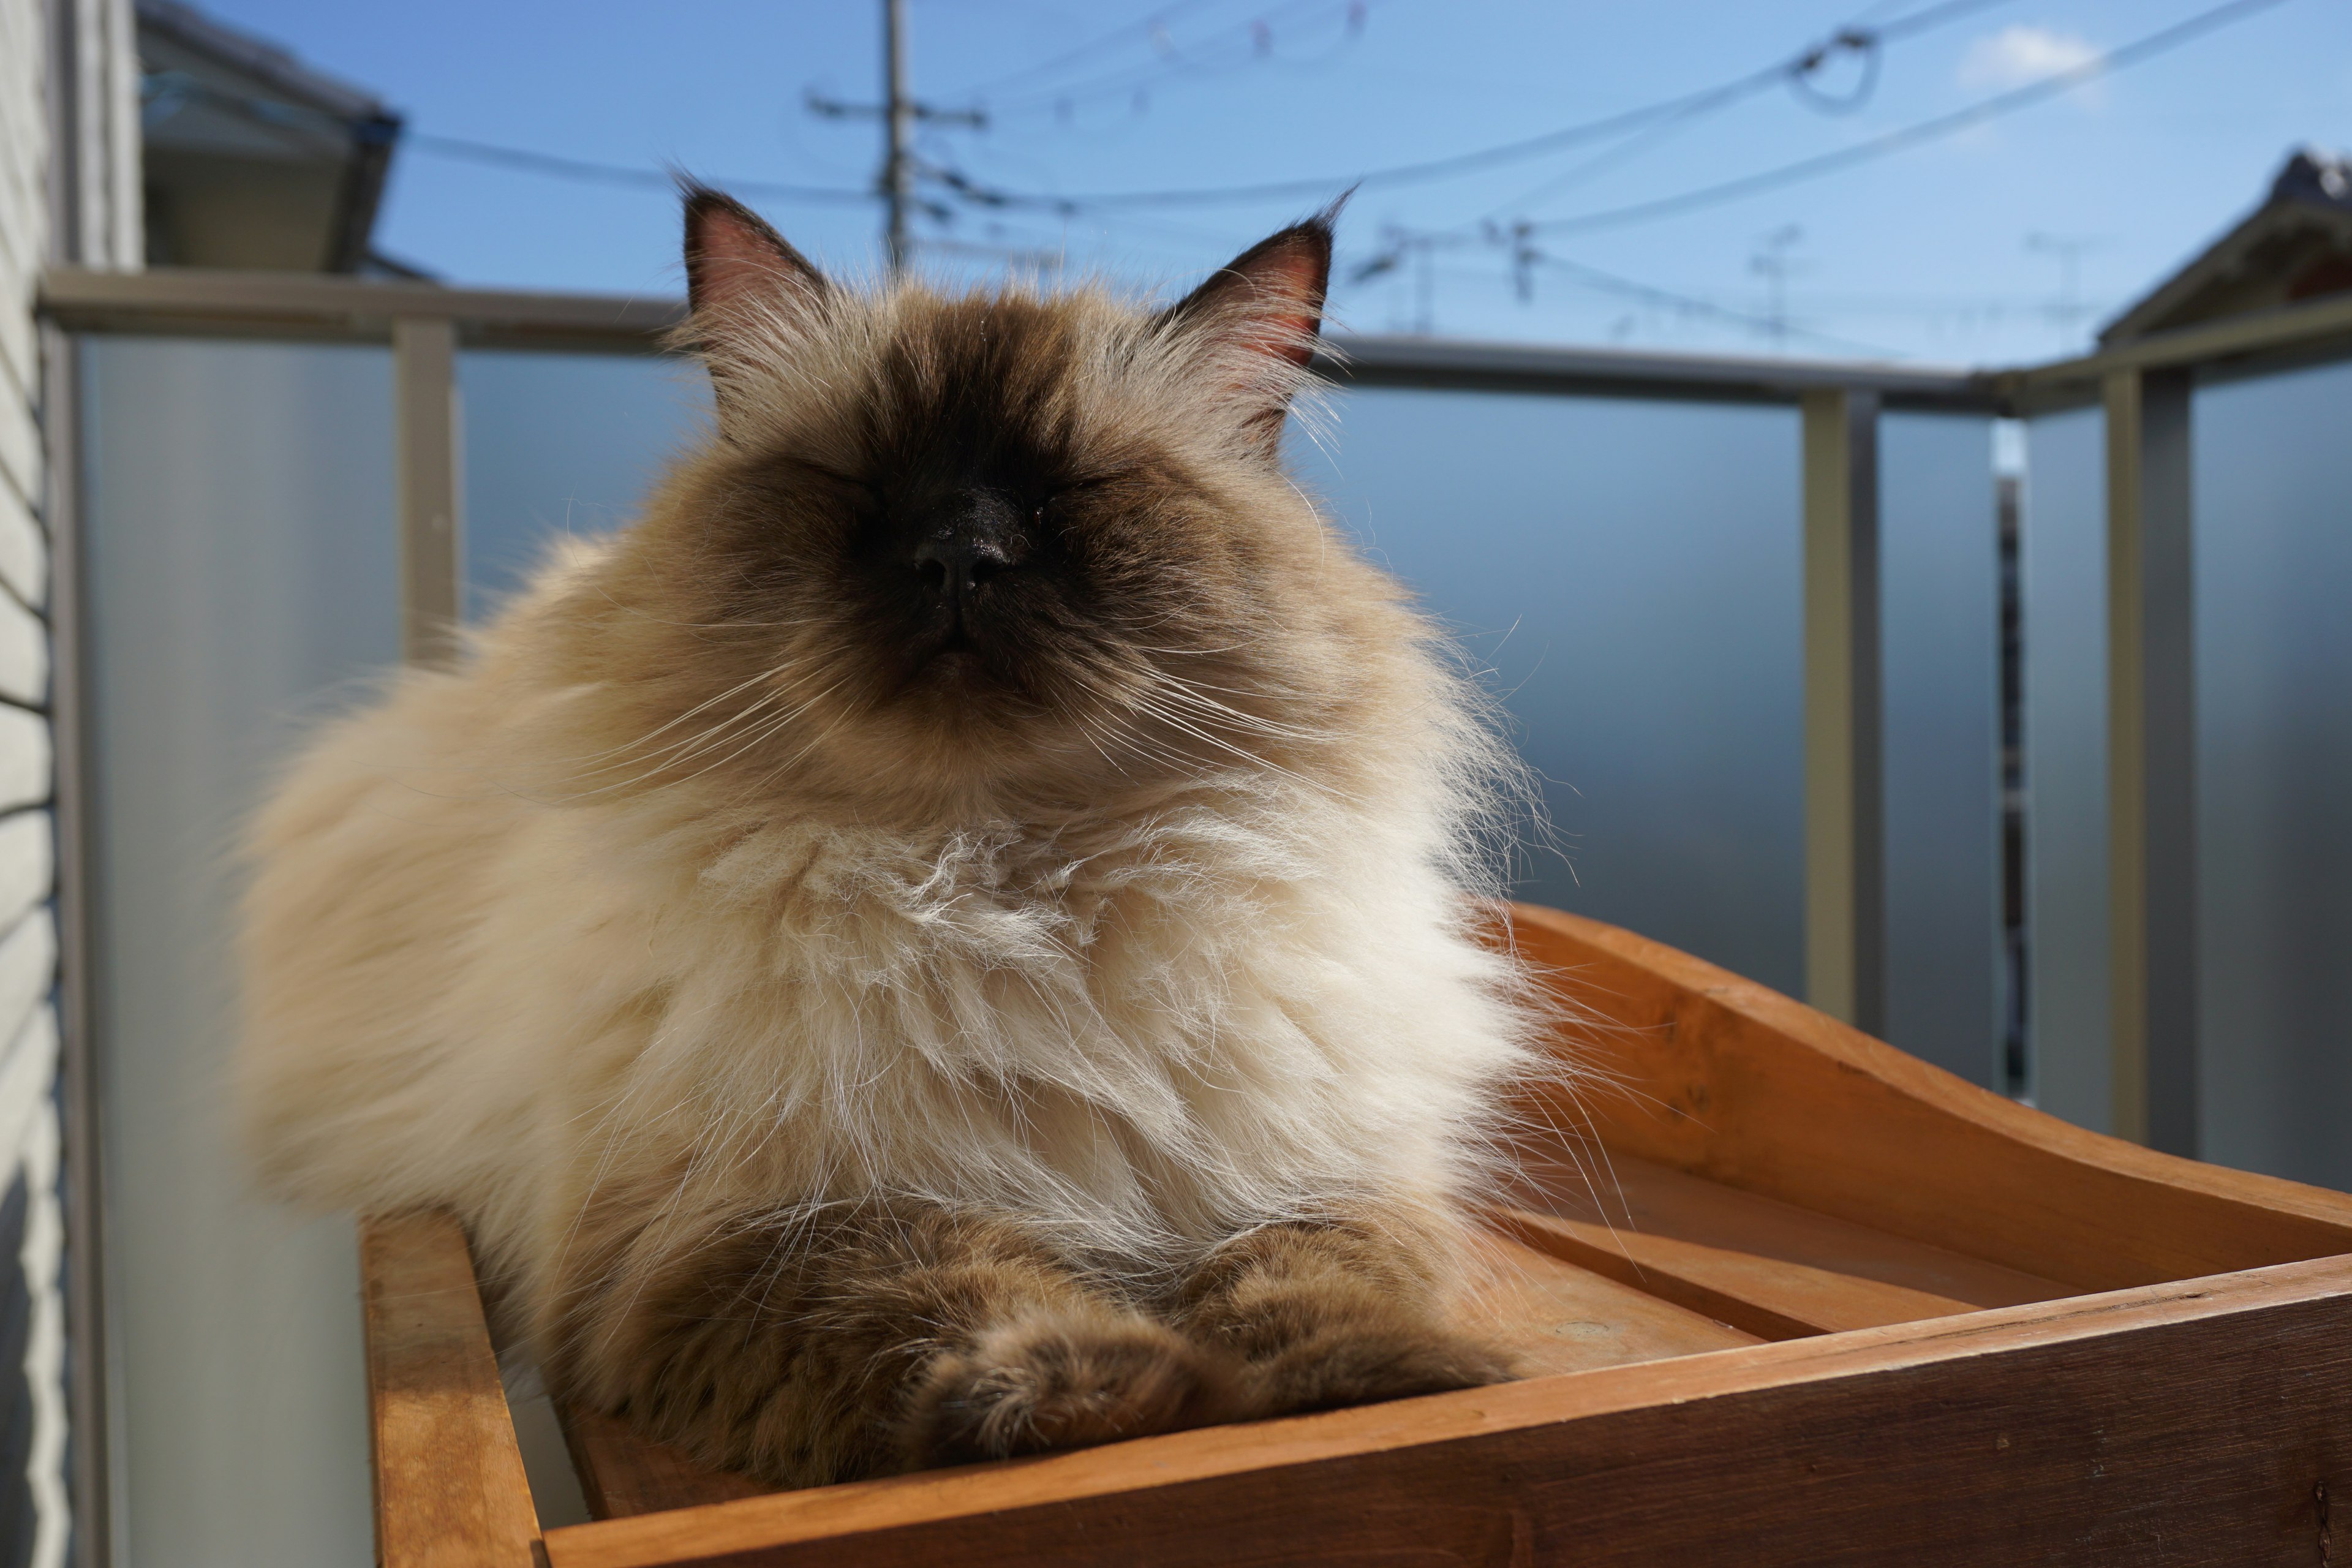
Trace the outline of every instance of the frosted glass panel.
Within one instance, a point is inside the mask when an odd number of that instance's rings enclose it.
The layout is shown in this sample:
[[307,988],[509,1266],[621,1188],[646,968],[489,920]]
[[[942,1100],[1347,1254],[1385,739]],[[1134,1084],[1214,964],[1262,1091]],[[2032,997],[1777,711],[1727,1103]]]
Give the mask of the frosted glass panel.
[[104,1088],[110,1312],[129,1563],[237,1568],[257,1564],[364,1565],[373,1560],[364,1394],[352,1231],[348,1218],[308,1222],[249,1196],[226,1115],[224,1079],[229,1025],[227,852],[237,826],[300,721],[398,652],[388,352],[379,349],[103,338],[87,344],[88,573],[94,714],[100,1059]]
[[2030,946],[2029,1007],[2032,1094],[2042,1108],[2095,1131],[2112,1128],[2107,952],[2104,416],[2086,408],[2030,421],[2021,522],[2023,571]]
[[1507,699],[1522,752],[1545,775],[1547,802],[1570,860],[1538,851],[1527,863],[1524,896],[1625,925],[1789,992],[1802,987],[1801,710],[1798,416],[1792,409],[1381,389],[1349,391],[1337,401],[1338,432],[1328,457],[1295,442],[1301,471],[1374,552],[1423,595]]
[[458,358],[465,424],[466,563],[468,615],[478,618],[522,582],[553,538],[606,531],[632,518],[665,459],[700,435],[709,415],[708,380],[697,363],[670,358],[472,351]]
[[2201,1155],[2210,1160],[2340,1188],[2352,1187],[2352,1140],[2344,1113],[2352,1101],[2352,366],[2341,365],[2199,390],[2193,407],[2198,653]]
[[1881,532],[1888,933],[1888,1039],[1904,1049],[1988,1088],[1996,1084],[2000,1041],[1999,644],[1999,540],[1989,417],[1891,412],[1881,418]]

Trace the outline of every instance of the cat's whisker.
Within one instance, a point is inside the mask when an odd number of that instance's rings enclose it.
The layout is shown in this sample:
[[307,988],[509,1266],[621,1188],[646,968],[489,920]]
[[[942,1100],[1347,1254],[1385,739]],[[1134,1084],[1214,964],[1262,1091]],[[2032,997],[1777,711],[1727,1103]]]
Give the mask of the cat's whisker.
[[1156,694],[1191,707],[1213,721],[1226,723],[1239,731],[1269,738],[1306,742],[1321,742],[1325,732],[1307,727],[1254,715],[1207,696],[1181,682],[1170,680],[1158,687]]
[[583,763],[624,754],[649,742],[662,734],[684,723],[740,692],[782,673],[784,667],[779,667],[761,671],[707,699],[637,739],[600,752],[568,760]]
[[721,738],[721,731],[748,718],[778,699],[790,695],[791,688],[781,689],[699,738],[694,751],[658,763],[635,776],[580,793],[571,798],[583,799],[626,790],[715,747],[740,740],[734,750],[685,777],[667,782],[661,788],[692,781],[753,749],[779,732],[846,680],[846,677],[792,710],[763,716],[747,741],[739,736]]
[[1330,783],[1308,778],[1214,734],[1146,698],[1132,699],[1133,706],[1171,726],[1266,772],[1294,783],[1316,793],[1345,797],[1345,794]]

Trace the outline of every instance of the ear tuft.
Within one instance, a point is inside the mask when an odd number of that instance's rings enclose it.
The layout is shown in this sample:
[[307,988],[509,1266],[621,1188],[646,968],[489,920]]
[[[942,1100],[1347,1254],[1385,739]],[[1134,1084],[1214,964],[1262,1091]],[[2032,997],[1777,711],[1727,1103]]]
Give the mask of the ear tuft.
[[1157,319],[1159,324],[1194,340],[1209,351],[1232,395],[1242,401],[1244,426],[1253,440],[1273,450],[1291,398],[1304,381],[1318,341],[1331,263],[1335,222],[1347,197],[1343,195],[1320,213],[1267,237],[1235,258]]
[[691,181],[680,181],[684,205],[684,254],[690,307],[698,319],[757,301],[804,305],[826,295],[831,286],[814,266],[756,213],[726,194]]
[[722,192],[680,178],[684,209],[684,253],[690,311],[676,340],[698,351],[711,379],[721,434],[732,437],[752,401],[743,390],[760,378],[759,366],[796,333],[804,330],[833,288],[814,266],[753,211]]

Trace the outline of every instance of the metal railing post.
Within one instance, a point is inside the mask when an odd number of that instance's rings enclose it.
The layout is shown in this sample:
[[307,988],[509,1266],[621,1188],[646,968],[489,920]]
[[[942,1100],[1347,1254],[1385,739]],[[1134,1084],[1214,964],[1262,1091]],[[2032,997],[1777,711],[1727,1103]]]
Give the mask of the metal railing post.
[[1885,1030],[1885,954],[1877,438],[1878,395],[1865,389],[1810,390],[1803,396],[1803,570],[1807,1002],[1874,1035]]
[[2191,376],[2188,371],[2125,368],[2103,378],[2107,468],[2108,766],[2111,1052],[2114,1131],[2168,1152],[2191,1156],[2197,1152],[2197,974],[2193,562],[2189,450]]
[[456,376],[457,324],[449,319],[402,318],[394,324],[395,463],[402,580],[402,641],[404,659],[415,664],[447,665],[457,658],[462,611],[462,480],[459,414]]

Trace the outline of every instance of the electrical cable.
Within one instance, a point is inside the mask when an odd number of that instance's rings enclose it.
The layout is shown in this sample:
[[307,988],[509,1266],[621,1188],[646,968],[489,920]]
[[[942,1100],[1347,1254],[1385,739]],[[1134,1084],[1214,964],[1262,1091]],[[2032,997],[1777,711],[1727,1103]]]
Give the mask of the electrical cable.
[[[1198,76],[1281,62],[1302,69],[1330,63],[1357,38],[1372,0],[1293,0],[1292,4],[1214,32],[1193,47],[1196,52],[1229,38],[1245,45],[1248,51],[1238,58],[1220,63],[1178,52],[1166,45],[1160,60],[1122,68],[1095,78],[990,103],[991,112],[997,117],[1044,109],[1058,112],[1078,101],[1144,92],[1158,83],[1181,75]],[[1339,43],[1320,62],[1286,61],[1268,55],[1274,25],[1313,11],[1345,18],[1345,29]],[[985,97],[986,93],[974,90],[971,96]]]
[[[591,183],[675,191],[677,177],[669,172],[547,153],[434,133],[408,132],[402,144],[441,156]],[[862,204],[877,199],[874,190],[813,186],[759,180],[714,179],[709,182],[737,195],[814,204]]]
[[[593,183],[675,191],[678,177],[667,171],[565,156],[404,129],[397,144],[430,153]],[[284,103],[230,91],[175,71],[150,72],[142,79],[142,112],[151,117],[168,117],[183,101],[200,101],[260,123],[278,126],[315,123],[346,135],[349,128],[341,117],[311,106]],[[780,200],[818,203],[863,203],[874,199],[872,192],[761,181],[730,181],[729,189]]]
[[1147,39],[1173,17],[1215,4],[1221,0],[1180,0],[1045,61],[1027,66],[964,90],[967,96],[978,97],[1002,90],[1004,87],[1046,74],[1108,48],[1125,43],[1140,28]]
[[1582,233],[1655,220],[1815,178],[1922,144],[2052,99],[2089,81],[2149,59],[2237,21],[2284,4],[2287,0],[2230,0],[2132,42],[2103,53],[2090,60],[1949,113],[1892,131],[1849,146],[1714,184],[1592,213],[1532,223],[1530,232],[1545,234]]
[[[1089,207],[1214,205],[1264,200],[1327,197],[1343,187],[1377,188],[1426,182],[1532,158],[1572,145],[1633,132],[1660,120],[1716,106],[1789,80],[1792,72],[1811,71],[1842,46],[1838,40],[1859,35],[1848,26],[1825,42],[1725,83],[1539,134],[1455,154],[1380,168],[1350,175],[1263,182],[1245,185],[1053,195],[999,191],[997,204],[1072,212]],[[1905,37],[2008,0],[1943,0],[1873,30],[1880,40]]]
[[1881,358],[1898,359],[1909,357],[1906,352],[1822,331],[1782,320],[1724,306],[1712,301],[1645,284],[1556,256],[1539,254],[1531,258],[1537,264],[1559,272],[1591,289],[1743,325],[1776,336],[1796,336]]

